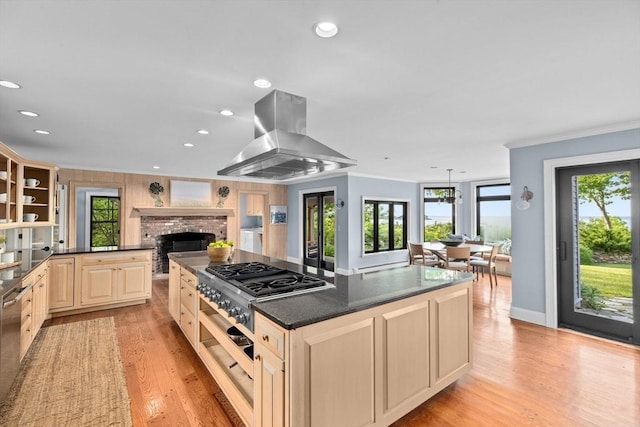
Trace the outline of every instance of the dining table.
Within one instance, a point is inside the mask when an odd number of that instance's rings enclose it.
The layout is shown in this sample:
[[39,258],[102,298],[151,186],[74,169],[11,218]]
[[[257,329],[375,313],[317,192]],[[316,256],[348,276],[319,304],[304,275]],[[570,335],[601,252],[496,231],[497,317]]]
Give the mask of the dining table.
[[[423,248],[430,251],[440,259],[446,263],[446,251],[447,245],[439,242],[423,242]],[[489,252],[492,250],[492,246],[488,245],[473,243],[462,243],[456,247],[469,247],[471,255],[479,253]]]

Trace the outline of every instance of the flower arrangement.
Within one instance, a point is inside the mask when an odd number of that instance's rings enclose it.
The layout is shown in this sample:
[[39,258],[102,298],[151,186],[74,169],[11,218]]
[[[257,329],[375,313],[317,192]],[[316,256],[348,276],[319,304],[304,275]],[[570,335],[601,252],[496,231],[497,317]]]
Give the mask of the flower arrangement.
[[161,198],[160,199],[160,194],[164,192],[164,187],[158,182],[152,182],[149,187],[149,189],[150,193],[154,195],[156,197],[155,206],[159,207],[163,206],[163,202]]
[[224,205],[224,203],[230,192],[230,190],[228,186],[223,186],[218,189],[219,202],[218,200],[217,207],[221,209]]

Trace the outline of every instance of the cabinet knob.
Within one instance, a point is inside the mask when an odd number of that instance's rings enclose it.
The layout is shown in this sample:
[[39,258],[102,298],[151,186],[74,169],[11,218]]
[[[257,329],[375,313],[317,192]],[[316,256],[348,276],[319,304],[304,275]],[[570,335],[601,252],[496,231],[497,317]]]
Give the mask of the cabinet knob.
[[263,341],[268,342],[269,342],[269,336],[267,335],[263,335],[262,338]]
[[261,359],[261,357],[258,353],[255,357],[255,360],[260,361]]

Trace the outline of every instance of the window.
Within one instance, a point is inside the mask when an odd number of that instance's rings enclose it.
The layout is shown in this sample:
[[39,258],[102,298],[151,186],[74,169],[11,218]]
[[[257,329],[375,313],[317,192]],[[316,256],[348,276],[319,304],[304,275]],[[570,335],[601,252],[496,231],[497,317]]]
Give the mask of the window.
[[482,185],[476,187],[476,211],[477,215],[476,222],[476,228],[477,232],[486,243],[493,243],[502,242],[511,238],[511,229],[510,184],[504,184]]
[[372,253],[399,250],[407,248],[407,202],[381,201],[365,200],[364,205],[364,216],[363,220],[364,228],[364,253]]
[[454,191],[454,188],[440,187],[423,188],[424,218],[424,230],[423,234],[425,243],[435,239],[443,239],[447,238],[449,234],[455,234],[456,229],[455,224],[455,203],[448,203],[442,199],[448,190]]
[[91,232],[90,239],[90,243],[91,247],[102,247],[117,246],[119,243],[119,209],[120,197],[95,196],[91,196],[91,203],[90,228]]

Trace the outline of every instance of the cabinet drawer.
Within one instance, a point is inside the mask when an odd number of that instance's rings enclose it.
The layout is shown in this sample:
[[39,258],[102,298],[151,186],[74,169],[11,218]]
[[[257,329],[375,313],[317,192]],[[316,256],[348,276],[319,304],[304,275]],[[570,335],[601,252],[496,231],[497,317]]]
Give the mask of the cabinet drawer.
[[180,274],[182,282],[191,287],[195,290],[195,286],[197,285],[197,280],[196,276],[189,272],[183,269]]
[[27,314],[31,314],[32,312],[33,287],[24,294],[21,300],[21,313],[23,317]]
[[196,289],[182,283],[181,286],[181,304],[192,314],[190,315],[195,315],[196,309],[197,294],[196,294],[195,290]]
[[123,252],[119,252],[115,254],[87,255],[82,256],[81,261],[82,265],[91,265],[114,264],[133,262],[140,262],[151,261],[151,252],[131,252],[125,251]]
[[194,316],[188,311],[184,305],[181,307],[180,320],[180,325],[183,331],[188,339],[194,346],[196,342],[196,321]]
[[285,342],[286,336],[285,331],[279,329],[272,324],[265,321],[258,317],[255,320],[255,340],[263,346],[282,359],[284,359],[285,354]]

